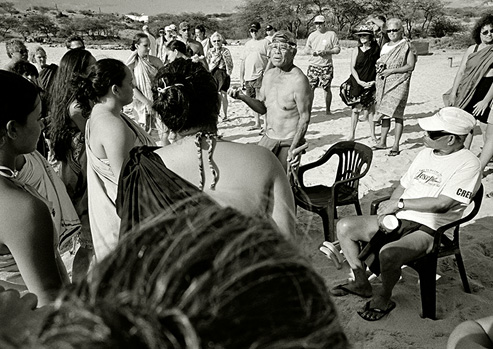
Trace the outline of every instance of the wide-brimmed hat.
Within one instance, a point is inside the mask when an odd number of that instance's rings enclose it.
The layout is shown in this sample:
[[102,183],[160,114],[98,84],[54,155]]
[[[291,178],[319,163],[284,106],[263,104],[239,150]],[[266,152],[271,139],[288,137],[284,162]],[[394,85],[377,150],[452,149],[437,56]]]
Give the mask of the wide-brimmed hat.
[[370,26],[366,25],[361,25],[358,29],[354,34],[355,35],[374,35],[373,29]]
[[419,119],[418,122],[421,128],[426,131],[442,131],[457,135],[466,135],[473,129],[476,124],[475,118],[469,113],[457,107],[445,107],[432,116]]

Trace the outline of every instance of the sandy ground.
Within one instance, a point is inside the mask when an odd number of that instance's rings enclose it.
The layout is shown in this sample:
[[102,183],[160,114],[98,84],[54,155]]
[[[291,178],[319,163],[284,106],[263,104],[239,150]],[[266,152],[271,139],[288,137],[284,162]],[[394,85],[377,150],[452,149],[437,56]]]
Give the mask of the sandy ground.
[[[393,297],[397,304],[396,309],[387,317],[377,322],[366,322],[356,314],[356,310],[364,305],[364,300],[354,296],[333,299],[339,311],[341,322],[354,348],[443,348],[452,329],[463,320],[481,317],[493,314],[493,241],[491,235],[493,199],[484,198],[482,207],[476,219],[462,229],[462,253],[473,292],[469,294],[464,293],[455,263],[451,257],[442,259],[439,264],[440,279],[437,284],[437,313],[439,320],[435,321],[419,318],[421,307],[417,274],[408,268],[404,270],[402,279],[395,288]],[[369,213],[369,204],[374,198],[389,194],[418,152],[422,149],[422,132],[416,121],[420,118],[431,115],[443,106],[442,95],[452,84],[462,53],[458,51],[442,51],[419,57],[412,79],[410,95],[406,111],[404,134],[401,141],[401,154],[393,158],[385,156],[385,151],[375,151],[369,174],[360,181],[360,197],[364,212]],[[338,95],[338,87],[349,75],[350,49],[345,48],[334,58],[335,74],[332,86],[333,98],[333,116],[325,117],[323,94],[321,89],[316,90],[311,122],[306,137],[309,147],[301,162],[308,163],[318,158],[333,144],[347,137],[350,125],[350,109],[343,104]],[[338,271],[327,258],[317,250],[323,240],[322,223],[318,216],[300,209],[298,213],[300,246],[330,287],[348,277],[347,265]],[[260,137],[257,132],[247,130],[253,123],[252,113],[242,102],[230,100],[229,109],[230,121],[220,123],[220,131],[226,140],[245,143],[256,143]],[[333,162],[308,172],[306,178],[308,184],[322,183],[329,184],[333,181]],[[130,51],[119,51],[91,49],[96,58],[110,57],[126,60]],[[355,140],[370,146],[369,128],[367,123],[359,123]],[[236,66],[232,78],[232,84],[238,84],[240,47],[230,46]],[[49,63],[59,61],[66,49],[46,47]],[[482,137],[478,127],[471,150],[478,154],[482,145]],[[307,56],[299,53],[294,61],[305,73],[308,65]],[[493,177],[490,169],[483,180],[487,192],[493,191]],[[3,43],[0,47],[0,67],[8,61]],[[339,209],[339,216],[355,215],[352,207]],[[393,132],[390,133],[389,144],[393,141]],[[449,56],[454,60],[451,68]],[[379,279],[372,281],[378,286]]]

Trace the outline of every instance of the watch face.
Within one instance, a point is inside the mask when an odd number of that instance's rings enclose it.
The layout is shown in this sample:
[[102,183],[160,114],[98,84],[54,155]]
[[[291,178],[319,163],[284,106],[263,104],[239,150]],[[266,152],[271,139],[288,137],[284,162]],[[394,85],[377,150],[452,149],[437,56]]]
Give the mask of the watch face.
[[402,209],[404,206],[404,204],[402,200],[399,200],[398,205],[397,204],[398,208]]

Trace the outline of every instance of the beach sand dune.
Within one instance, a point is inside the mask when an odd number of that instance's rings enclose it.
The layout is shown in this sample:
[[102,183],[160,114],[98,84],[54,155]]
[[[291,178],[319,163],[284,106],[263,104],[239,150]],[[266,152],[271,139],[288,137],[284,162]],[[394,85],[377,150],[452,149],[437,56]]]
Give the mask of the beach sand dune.
[[[438,269],[441,276],[437,283],[437,321],[420,318],[421,304],[417,274],[410,268],[404,268],[402,279],[395,288],[393,297],[398,305],[388,316],[377,322],[366,322],[356,314],[356,310],[364,305],[365,300],[352,296],[334,298],[344,328],[355,348],[444,348],[449,334],[456,325],[465,320],[493,315],[493,241],[492,236],[493,216],[493,199],[485,198],[477,218],[462,228],[461,233],[463,257],[473,293],[468,295],[463,291],[461,281],[452,257],[440,260]],[[431,115],[443,106],[442,95],[451,86],[463,52],[457,51],[440,51],[428,56],[420,56],[412,78],[410,95],[405,115],[405,126],[401,144],[401,155],[387,158],[385,150],[375,152],[369,174],[360,181],[360,195],[363,211],[368,214],[370,202],[376,198],[389,194],[418,152],[422,149],[422,132],[418,124],[419,118]],[[312,118],[306,137],[309,147],[301,162],[306,163],[316,160],[333,144],[346,138],[350,127],[350,109],[343,104],[338,95],[339,85],[349,77],[350,49],[344,47],[341,53],[334,57],[335,75],[332,85],[333,101],[333,116],[326,117],[322,89],[316,89]],[[338,271],[327,258],[318,251],[318,246],[323,241],[322,222],[317,215],[298,209],[298,232],[301,242],[300,247],[325,279],[328,286],[332,286],[349,276],[348,266]],[[252,112],[242,102],[230,100],[229,111],[230,122],[220,122],[219,129],[226,140],[247,143],[256,143],[260,138],[258,131],[247,131],[253,124]],[[306,173],[306,184],[332,183],[334,176],[334,162]],[[97,59],[109,57],[125,60],[130,51],[90,49]],[[230,46],[235,65],[232,77],[232,85],[239,84],[239,60],[242,50],[241,46]],[[371,146],[368,123],[359,123],[355,141]],[[58,62],[65,52],[65,48],[47,48],[48,62]],[[300,47],[295,63],[305,72],[308,66],[308,57],[302,54]],[[482,145],[482,136],[477,128],[471,150],[478,154]],[[493,190],[492,176],[488,175],[482,180],[487,193]],[[0,66],[8,61],[4,45],[0,45]],[[339,217],[355,214],[353,207],[339,209]],[[376,286],[380,283],[378,278],[371,282]],[[453,67],[449,66],[449,57],[453,58]],[[393,130],[388,140],[393,143]],[[36,45],[28,45],[31,50]]]

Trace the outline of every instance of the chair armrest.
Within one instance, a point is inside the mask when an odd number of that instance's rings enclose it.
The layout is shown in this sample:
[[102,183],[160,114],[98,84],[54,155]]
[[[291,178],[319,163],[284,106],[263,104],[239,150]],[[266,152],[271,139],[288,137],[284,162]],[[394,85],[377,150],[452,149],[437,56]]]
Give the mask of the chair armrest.
[[389,195],[384,197],[383,197],[373,200],[371,204],[370,214],[372,215],[376,215],[377,214],[377,210],[379,206],[379,204],[390,199],[392,197]]
[[317,167],[324,164],[325,163],[331,158],[334,153],[334,152],[329,149],[323,156],[313,162],[300,166],[297,172],[298,180],[300,184],[301,188],[305,188],[305,186],[303,180],[304,173],[309,170]]

